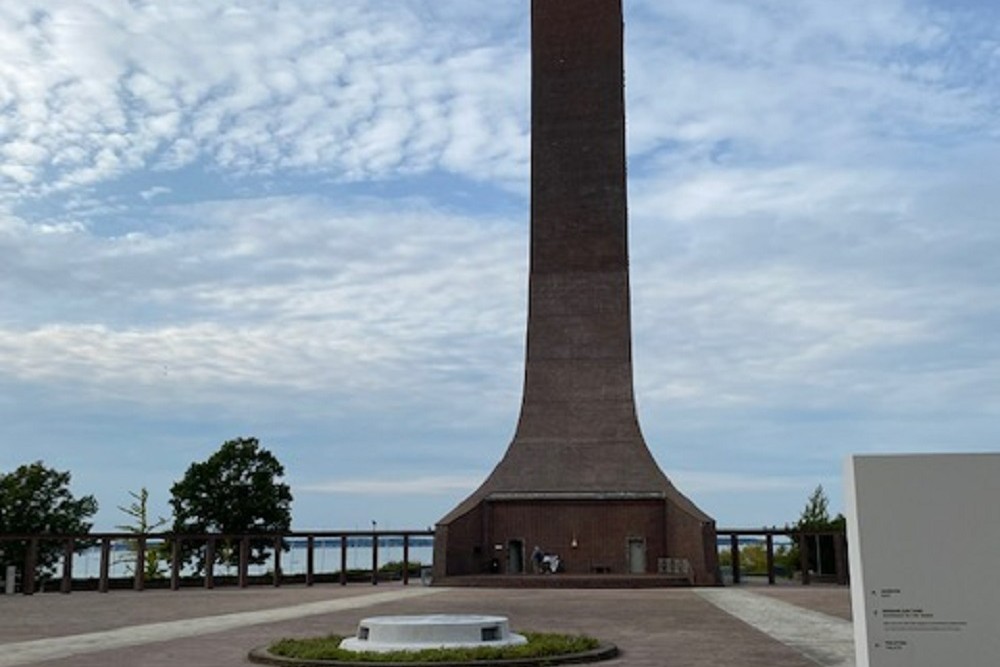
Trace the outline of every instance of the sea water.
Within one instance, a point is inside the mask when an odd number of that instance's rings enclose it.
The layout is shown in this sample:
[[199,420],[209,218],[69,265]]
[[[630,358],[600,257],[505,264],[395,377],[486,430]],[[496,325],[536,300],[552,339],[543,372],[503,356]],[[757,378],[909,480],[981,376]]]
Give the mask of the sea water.
[[[341,546],[339,538],[316,538],[314,549],[314,574],[326,574],[339,572],[341,568]],[[372,537],[350,537],[348,541],[346,566],[348,570],[371,571],[373,563]],[[302,538],[287,539],[289,550],[281,552],[281,570],[284,575],[306,574],[308,553],[306,540]],[[113,542],[110,556],[109,577],[114,578],[133,576],[135,562],[135,552],[127,542]],[[100,578],[101,551],[99,545],[73,555],[73,579]],[[403,540],[399,537],[379,537],[378,552],[378,567],[391,562],[401,562],[403,558]],[[433,556],[433,539],[426,537],[411,537],[408,559],[411,564],[431,565]],[[265,575],[274,571],[273,551],[269,557],[263,564],[248,566],[249,576]],[[217,564],[214,569],[215,576],[234,576],[238,574],[237,567]],[[169,574],[169,563],[165,559],[160,562],[161,573]],[[182,576],[194,575],[193,567],[185,566],[181,571]],[[62,562],[55,565],[54,576],[59,577],[62,571]],[[150,542],[146,549],[155,549],[158,543]]]

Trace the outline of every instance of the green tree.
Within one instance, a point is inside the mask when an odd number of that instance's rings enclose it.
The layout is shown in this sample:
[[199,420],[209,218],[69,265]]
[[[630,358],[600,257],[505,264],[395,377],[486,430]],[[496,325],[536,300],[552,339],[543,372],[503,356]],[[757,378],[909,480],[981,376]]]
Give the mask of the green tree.
[[740,549],[740,565],[743,572],[747,574],[766,574],[767,570],[766,546],[762,544],[747,544]]
[[818,485],[807,501],[807,503],[800,516],[799,520],[796,524],[798,528],[806,530],[825,530],[830,523],[829,510],[829,502],[822,485]]
[[[809,498],[794,528],[807,532],[844,531],[846,527],[846,519],[841,513],[832,519],[829,514],[829,502],[822,485],[818,485]],[[812,543],[809,549],[809,566],[811,570],[822,573],[827,571],[834,566],[834,547],[832,538],[815,535],[810,539]],[[796,542],[789,550],[784,559],[790,570],[801,570],[799,544]]]
[[[129,491],[133,501],[128,507],[118,506],[118,509],[131,518],[132,523],[117,525],[116,529],[138,535],[144,535],[154,532],[167,523],[167,519],[160,517],[151,522],[148,516],[148,490],[143,486],[138,493]],[[146,579],[161,578],[166,574],[161,565],[165,555],[162,543],[154,547],[147,545],[143,567]],[[126,566],[131,573],[135,573],[133,568],[140,565],[135,562],[138,551],[138,540],[129,540],[127,546],[132,555],[125,557]]]
[[[257,438],[238,438],[224,443],[219,450],[204,462],[191,464],[182,479],[171,487],[171,503],[174,513],[173,532],[177,534],[220,533],[233,536],[287,532],[290,528],[292,495],[288,485],[278,481],[284,474],[284,468],[273,454],[260,446]],[[205,545],[182,542],[181,550],[184,563],[194,560],[197,571],[203,571],[205,564]],[[268,538],[250,541],[249,564],[262,564],[268,559],[273,541]],[[227,539],[216,550],[216,562],[227,565],[238,565],[239,553]]]
[[[767,563],[766,546],[762,544],[752,543],[740,545],[739,550],[741,572],[745,575],[761,575],[767,573]],[[725,548],[719,552],[719,565],[723,568],[732,568],[732,554],[730,548]],[[781,553],[781,544],[774,551],[776,559]]]
[[[40,461],[20,466],[12,473],[0,474],[0,533],[32,535],[72,535],[89,533],[92,523],[87,520],[97,512],[98,503],[92,494],[75,499],[69,488],[71,476],[69,472],[61,472],[47,467]],[[63,553],[65,547],[61,542],[41,540],[39,544],[36,574],[50,574]],[[0,541],[0,564],[23,567],[28,544],[22,541]],[[88,541],[77,541],[76,551],[81,552],[90,546]]]

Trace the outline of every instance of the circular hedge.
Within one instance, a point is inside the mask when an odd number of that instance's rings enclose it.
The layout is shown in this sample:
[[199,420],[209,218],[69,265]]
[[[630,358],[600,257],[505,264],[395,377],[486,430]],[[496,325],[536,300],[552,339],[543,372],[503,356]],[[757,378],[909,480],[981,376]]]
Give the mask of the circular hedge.
[[414,651],[398,651],[381,653],[348,651],[339,648],[342,635],[300,639],[283,639],[269,646],[254,649],[248,656],[251,662],[289,667],[449,667],[470,666],[535,667],[541,665],[576,664],[611,659],[619,654],[615,644],[603,643],[590,637],[548,633],[524,632],[528,644],[516,646],[463,648],[439,648]]

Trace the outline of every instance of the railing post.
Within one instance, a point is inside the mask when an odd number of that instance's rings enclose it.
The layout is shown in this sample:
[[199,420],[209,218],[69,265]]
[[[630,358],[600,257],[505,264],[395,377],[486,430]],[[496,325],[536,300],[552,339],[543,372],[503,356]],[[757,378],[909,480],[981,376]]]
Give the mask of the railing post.
[[99,573],[99,583],[98,590],[102,593],[107,593],[109,589],[110,556],[111,552],[111,541],[109,537],[103,537],[101,543]]
[[61,593],[67,594],[71,592],[72,588],[72,572],[74,548],[74,538],[68,538],[65,542],[61,584],[60,589]]
[[137,591],[142,591],[145,587],[145,566],[146,536],[141,534],[136,541],[136,558],[133,589]]
[[805,532],[801,532],[798,537],[800,553],[800,566],[802,574],[802,585],[808,585],[811,583],[811,579],[809,571],[808,544],[808,539]]
[[836,578],[838,585],[846,585],[848,582],[848,577],[846,553],[846,535],[842,533],[837,533],[834,537],[835,562],[836,568]]
[[766,542],[766,563],[768,582],[769,585],[775,585],[774,553],[773,534],[769,532],[765,536]]
[[281,555],[282,539],[280,536],[273,539],[274,558],[273,579],[273,585],[278,588],[281,584]]
[[175,535],[171,545],[171,590],[179,590],[180,586],[181,546],[181,539]]
[[244,535],[240,537],[239,548],[238,579],[238,584],[240,588],[246,588],[248,585],[248,578],[249,556],[250,541],[248,535]]
[[347,585],[347,557],[348,541],[346,535],[342,534],[341,537],[341,549],[340,582],[341,585]]
[[74,539],[67,536],[65,545],[63,547],[63,569],[62,580],[59,584],[59,593],[68,593],[73,590],[73,547]]
[[731,566],[732,570],[733,583],[738,585],[741,581],[740,559],[739,544],[739,537],[737,533],[732,533],[730,537]]
[[314,554],[315,538],[311,534],[307,536],[307,557],[306,580],[306,586],[314,586]]
[[409,534],[403,534],[403,559],[402,582],[404,586],[408,585],[409,579]]
[[28,542],[28,547],[25,555],[24,570],[22,577],[22,591],[24,595],[33,595],[35,592],[35,583],[37,561],[39,542],[37,537],[31,537]]
[[376,531],[373,531],[372,544],[372,585],[378,585],[378,535]]
[[216,544],[216,538],[213,536],[208,536],[206,544],[205,567],[205,572],[204,585],[206,589],[214,589],[214,571]]

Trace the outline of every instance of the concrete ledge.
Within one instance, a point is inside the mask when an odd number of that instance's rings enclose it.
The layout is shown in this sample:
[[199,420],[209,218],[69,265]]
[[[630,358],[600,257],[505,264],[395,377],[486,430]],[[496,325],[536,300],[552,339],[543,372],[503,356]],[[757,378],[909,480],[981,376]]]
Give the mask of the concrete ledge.
[[653,588],[688,587],[692,585],[688,575],[663,575],[655,574],[641,575],[619,574],[558,574],[505,575],[501,574],[453,576],[434,580],[433,586],[453,587],[559,589],[630,589]]

